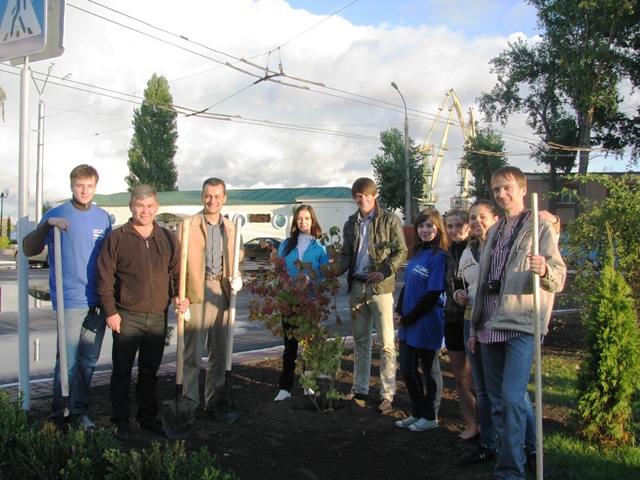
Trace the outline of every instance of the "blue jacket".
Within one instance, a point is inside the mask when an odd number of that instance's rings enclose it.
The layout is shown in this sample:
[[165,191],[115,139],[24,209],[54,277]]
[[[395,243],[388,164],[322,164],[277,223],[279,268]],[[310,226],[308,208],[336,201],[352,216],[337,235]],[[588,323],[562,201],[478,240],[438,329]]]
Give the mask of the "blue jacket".
[[[304,253],[302,261],[306,263],[311,263],[312,269],[318,271],[320,274],[319,267],[329,263],[329,257],[324,246],[314,239],[311,242]],[[294,277],[298,275],[298,268],[293,264],[299,257],[298,248],[296,247],[284,257],[284,251],[290,239],[287,239],[281,243],[278,252],[278,257],[284,258],[287,270],[290,276]]]

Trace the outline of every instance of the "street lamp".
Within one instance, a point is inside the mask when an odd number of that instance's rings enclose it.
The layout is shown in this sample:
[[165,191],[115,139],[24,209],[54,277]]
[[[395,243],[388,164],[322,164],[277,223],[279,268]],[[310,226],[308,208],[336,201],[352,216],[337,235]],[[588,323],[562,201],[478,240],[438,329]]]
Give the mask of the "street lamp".
[[0,192],[0,237],[2,236],[3,216],[3,211],[4,199],[8,197],[9,193],[9,189],[5,189],[5,191],[4,192]]
[[405,114],[404,121],[404,132],[405,154],[405,226],[411,226],[412,217],[411,214],[411,204],[412,202],[410,184],[409,146],[409,135],[408,137],[409,127],[408,116],[406,103],[404,97],[395,82],[391,82],[391,85],[400,95],[404,105]]

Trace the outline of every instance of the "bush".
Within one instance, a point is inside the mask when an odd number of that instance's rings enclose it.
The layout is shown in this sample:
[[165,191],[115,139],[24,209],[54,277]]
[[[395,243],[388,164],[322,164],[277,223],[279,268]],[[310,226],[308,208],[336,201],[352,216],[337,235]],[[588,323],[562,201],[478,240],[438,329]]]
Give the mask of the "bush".
[[586,352],[578,378],[579,399],[578,408],[580,413],[583,433],[588,439],[607,446],[622,446],[630,444],[634,441],[634,423],[632,403],[636,392],[640,386],[640,334],[631,289],[621,274],[615,269],[614,250],[611,242],[605,258],[600,278],[590,298],[585,336]]
[[[615,251],[616,266],[632,289],[634,298],[640,298],[640,185],[635,177],[628,175],[617,178],[606,175],[586,174],[573,177],[578,181],[584,183],[591,181],[599,183],[607,188],[608,196],[605,200],[599,203],[585,199],[578,199],[584,204],[584,213],[567,225],[565,232],[561,238],[563,253],[571,267],[577,270],[576,278],[579,287],[577,291],[592,292],[599,281],[599,274],[610,243],[607,237],[607,223],[611,223],[611,235]],[[640,302],[636,307],[640,307]]]
[[12,469],[16,461],[14,457],[15,449],[17,438],[29,429],[27,416],[24,410],[20,407],[21,399],[17,402],[11,403],[6,393],[0,390],[0,453],[0,479],[11,478],[17,477],[12,474]]
[[230,480],[236,477],[232,474],[223,472],[215,466],[215,457],[204,448],[197,452],[187,454],[184,441],[179,441],[172,444],[165,443],[163,447],[160,443],[154,443],[150,452],[143,450],[139,452],[133,451],[128,453],[117,450],[108,450],[104,455],[109,461],[109,468],[100,476],[106,480],[119,480],[123,479],[138,480],[160,479],[165,480]]
[[21,401],[11,403],[6,394],[0,390],[0,476],[0,480],[11,479],[43,479],[80,480],[98,478],[115,479],[166,480],[179,479],[229,480],[234,478],[234,474],[222,472],[216,465],[216,458],[205,449],[192,453],[186,452],[184,442],[159,444],[154,442],[151,452],[141,451],[123,452],[109,430],[99,430],[95,432],[85,432],[81,429],[72,429],[63,432],[50,422],[41,425],[30,423],[25,412],[21,408]]
[[[328,320],[332,312],[336,311],[336,296],[339,290],[339,282],[336,275],[337,271],[331,263],[321,267],[321,275],[311,269],[311,265],[295,260],[299,271],[297,276],[293,277],[289,275],[283,259],[271,256],[272,269],[261,268],[253,274],[247,287],[255,297],[249,302],[249,320],[263,322],[276,336],[293,335],[303,347],[304,372],[300,377],[301,386],[305,389],[313,389],[317,394],[308,396],[319,410],[332,409],[334,400],[341,398],[334,384],[339,372],[344,348],[344,341],[338,333],[332,332],[322,323]],[[322,243],[326,245],[330,259],[335,260],[338,256],[341,247],[337,239],[340,230],[333,226],[328,233],[323,236]],[[295,328],[284,331],[281,324],[282,317]],[[336,312],[336,323],[340,325],[341,321]],[[318,398],[323,403],[318,405]]]
[[4,249],[9,247],[10,243],[10,241],[8,237],[4,236],[0,236],[0,249]]

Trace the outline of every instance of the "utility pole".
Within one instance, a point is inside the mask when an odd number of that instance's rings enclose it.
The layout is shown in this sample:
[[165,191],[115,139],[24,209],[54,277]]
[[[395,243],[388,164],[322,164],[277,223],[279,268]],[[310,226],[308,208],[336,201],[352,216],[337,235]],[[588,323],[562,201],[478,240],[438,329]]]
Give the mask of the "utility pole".
[[409,158],[409,127],[407,107],[404,97],[395,82],[391,82],[391,86],[399,93],[403,102],[405,112],[404,123],[405,169],[405,226],[412,226],[411,204],[412,204],[411,192],[410,183],[411,185]]

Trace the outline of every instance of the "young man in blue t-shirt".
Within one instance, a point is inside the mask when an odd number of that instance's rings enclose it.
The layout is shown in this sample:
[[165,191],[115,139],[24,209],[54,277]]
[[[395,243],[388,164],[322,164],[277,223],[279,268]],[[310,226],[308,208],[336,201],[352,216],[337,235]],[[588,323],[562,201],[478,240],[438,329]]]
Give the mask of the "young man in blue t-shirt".
[[[56,267],[53,243],[53,227],[61,229],[61,241],[64,308],[70,410],[73,417],[86,431],[97,428],[88,415],[89,389],[95,366],[99,357],[106,325],[104,313],[100,307],[100,300],[96,290],[96,263],[102,241],[111,228],[111,224],[108,213],[92,203],[99,177],[98,172],[91,166],[84,164],[74,168],[70,174],[72,196],[71,200],[48,211],[36,229],[23,239],[23,250],[26,256],[38,255],[48,245],[48,262],[50,267],[49,284],[53,309],[57,311],[57,300],[59,293],[56,284]],[[55,363],[52,409],[52,417],[63,416],[63,406],[60,375],[60,359],[58,350]]]

